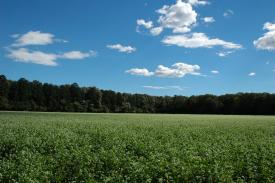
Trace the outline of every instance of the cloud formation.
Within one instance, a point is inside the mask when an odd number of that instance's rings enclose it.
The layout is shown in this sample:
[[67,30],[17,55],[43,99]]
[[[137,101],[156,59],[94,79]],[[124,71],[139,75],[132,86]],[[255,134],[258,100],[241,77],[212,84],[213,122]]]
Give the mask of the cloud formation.
[[235,51],[221,51],[217,53],[216,54],[220,57],[225,57],[233,53]]
[[148,69],[144,68],[143,69],[137,68],[133,68],[124,72],[128,73],[132,75],[144,76],[149,77],[147,76],[151,76],[155,73],[149,71]]
[[9,56],[7,57],[18,62],[29,63],[39,64],[43,65],[52,66],[57,66],[57,64],[55,61],[57,60],[57,56],[56,54],[46,53],[39,51],[31,51],[25,48],[20,48],[16,50],[10,50],[10,53],[6,56]]
[[7,57],[17,62],[28,63],[38,64],[42,65],[51,66],[57,66],[58,64],[56,61],[59,59],[65,59],[76,60],[83,59],[89,57],[94,56],[94,51],[87,52],[87,53],[79,51],[74,51],[66,52],[62,54],[47,53],[40,51],[33,51],[26,48],[18,48],[20,49],[15,49],[9,50],[9,54],[7,54]]
[[226,10],[223,14],[223,15],[225,18],[229,18],[234,15],[234,14],[233,10],[227,9],[229,10]]
[[193,5],[205,5],[210,4],[210,2],[202,0],[187,0],[187,2]]
[[220,46],[226,49],[239,49],[243,47],[239,44],[236,44],[232,42],[228,42],[217,38],[212,39],[207,37],[204,33],[193,33],[191,34],[173,35],[165,37],[162,41],[164,44],[169,45],[176,45],[180,47],[191,48],[201,48],[199,47],[211,48],[215,46]]
[[139,33],[139,27],[142,26],[149,30],[150,34],[154,36],[160,35],[163,31],[165,29],[171,29],[173,33],[183,33],[190,32],[192,27],[196,24],[197,20],[197,15],[198,15],[194,9],[193,10],[193,6],[210,4],[206,1],[198,0],[177,0],[175,4],[169,5],[165,5],[160,9],[156,11],[159,15],[157,22],[158,25],[154,27],[152,20],[147,22],[143,19],[138,19],[137,22],[137,30]]
[[258,49],[267,50],[275,50],[275,23],[272,23],[268,22],[264,24],[263,29],[268,31],[264,34],[264,35],[253,42],[254,46]]
[[74,51],[67,52],[59,56],[60,58],[71,59],[83,59],[89,57],[96,56],[97,53],[94,51],[92,50],[88,52]]
[[18,47],[22,46],[35,45],[45,45],[52,44],[54,41],[54,35],[49,33],[45,33],[38,31],[30,31],[22,35],[16,34],[12,35],[13,38],[17,38],[14,44],[12,44],[12,46],[16,46]]
[[[152,36],[158,36],[166,29],[172,30],[172,34],[163,38],[162,43],[169,45],[176,45],[181,47],[190,48],[212,48],[216,46],[220,46],[225,49],[238,49],[242,48],[242,45],[216,38],[213,39],[208,37],[205,33],[196,32],[192,32],[192,28],[198,25],[197,22],[198,13],[195,11],[194,6],[211,4],[207,1],[203,0],[177,0],[175,4],[169,5],[165,5],[161,8],[155,11],[159,14],[156,27],[152,21],[147,22],[142,19],[137,20],[137,26],[144,26],[149,31]],[[215,22],[214,17],[207,17],[201,18],[203,22],[208,24]],[[224,14],[224,16],[232,15],[235,13],[231,10],[227,10]],[[231,53],[228,52],[224,52],[217,55],[221,56],[225,56]]]
[[152,36],[157,36],[161,34],[163,30],[163,27],[155,27],[151,29],[150,28],[150,32]]
[[149,29],[153,27],[153,22],[151,21],[146,22],[144,19],[138,19],[137,21],[137,25],[140,26],[142,26],[146,28],[147,29]]
[[200,73],[198,72],[200,69],[201,68],[197,65],[191,65],[184,63],[179,63],[181,62],[173,64],[170,68],[162,65],[159,65],[155,71],[155,75],[159,77],[174,77],[179,78],[185,76],[187,74],[196,75],[200,75]]
[[215,19],[212,17],[205,17],[201,19],[205,22],[203,23],[211,23],[215,22]]
[[[168,6],[170,5],[165,5],[160,9],[156,11],[161,15],[158,20],[159,25],[164,28],[172,29],[173,33],[183,33],[188,32],[190,31],[192,26],[196,23],[197,14],[195,10],[193,10],[192,4],[184,2],[180,0],[178,0],[175,5]],[[196,4],[197,1],[192,2]]]
[[183,77],[188,74],[193,75],[201,75],[201,73],[199,73],[200,67],[201,66],[196,65],[192,65],[184,63],[179,62],[174,64],[170,67],[167,67],[162,65],[158,65],[158,66],[154,72],[150,72],[148,69],[144,68],[143,69],[135,68],[128,70],[125,72],[132,75],[147,76],[153,76],[171,78],[179,78]]
[[215,70],[212,70],[211,73],[215,74],[219,74],[219,71]]
[[147,86],[142,86],[143,88],[157,90],[178,90],[182,91],[184,89],[180,86],[157,86],[145,85]]
[[252,76],[251,77],[256,75],[256,73],[254,72],[252,72],[248,74],[248,76]]
[[120,44],[116,44],[112,45],[107,45],[106,47],[110,49],[116,50],[120,52],[131,53],[136,51],[136,48],[131,46],[124,46]]
[[[67,42],[67,41],[59,39],[55,39],[53,34],[49,33],[44,33],[40,31],[30,31],[26,33],[21,35],[19,34],[14,34],[10,36],[15,39],[15,43],[13,43],[10,48],[9,46],[7,49],[8,52],[7,57],[17,62],[39,64],[49,66],[56,66],[59,64],[56,62],[58,59],[62,59],[77,60],[84,59],[89,57],[96,56],[97,52],[96,52],[92,50],[88,52],[83,52],[75,50],[63,53],[58,54],[54,53],[48,53],[41,51],[27,49],[26,46],[34,45],[39,46],[45,45],[52,44],[55,42]],[[16,47],[20,47],[21,48],[16,48]]]

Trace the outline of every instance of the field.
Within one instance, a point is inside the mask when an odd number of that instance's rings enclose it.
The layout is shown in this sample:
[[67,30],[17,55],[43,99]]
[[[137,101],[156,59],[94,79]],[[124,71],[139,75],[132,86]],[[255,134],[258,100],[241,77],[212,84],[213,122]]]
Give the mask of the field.
[[142,114],[89,114],[55,113],[2,112],[1,112],[0,113],[0,182],[275,182],[275,117],[261,116],[231,116],[199,115],[164,115]]

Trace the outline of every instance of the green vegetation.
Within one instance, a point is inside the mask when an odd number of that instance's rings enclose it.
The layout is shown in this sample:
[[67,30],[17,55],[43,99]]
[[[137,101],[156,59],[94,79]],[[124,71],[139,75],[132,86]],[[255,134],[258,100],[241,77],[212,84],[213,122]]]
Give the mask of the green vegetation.
[[62,85],[59,86],[46,83],[41,83],[38,81],[29,81],[23,78],[16,81],[7,80],[4,75],[0,75],[0,110],[15,111],[33,111],[56,112],[98,112],[103,113],[107,112],[118,113],[155,113],[190,114],[224,114],[275,115],[275,93],[246,93],[228,94],[217,96],[209,94],[188,97],[184,96],[152,96],[144,94],[134,94],[115,92],[111,90],[103,90],[93,87],[79,87],[77,83]]
[[139,114],[91,114],[45,113],[11,112],[0,112],[0,182],[273,182],[275,178],[275,162],[274,158],[275,150],[275,117],[269,116],[232,116],[198,115],[173,115]]

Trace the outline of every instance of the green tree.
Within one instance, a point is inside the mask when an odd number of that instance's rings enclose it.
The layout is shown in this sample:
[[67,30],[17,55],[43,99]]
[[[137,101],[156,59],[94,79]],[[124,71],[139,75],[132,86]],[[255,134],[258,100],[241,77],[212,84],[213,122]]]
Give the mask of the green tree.
[[9,108],[8,94],[9,92],[9,82],[4,75],[0,75],[0,110],[8,110]]

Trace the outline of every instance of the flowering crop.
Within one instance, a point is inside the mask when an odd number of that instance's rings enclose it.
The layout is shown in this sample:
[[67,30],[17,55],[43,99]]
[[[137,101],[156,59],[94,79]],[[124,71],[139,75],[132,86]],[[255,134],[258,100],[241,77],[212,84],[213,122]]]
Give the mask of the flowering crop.
[[186,115],[126,114],[84,114],[62,113],[0,112],[0,182],[271,182],[275,180],[274,167],[275,167],[274,152],[275,117],[259,116]]

